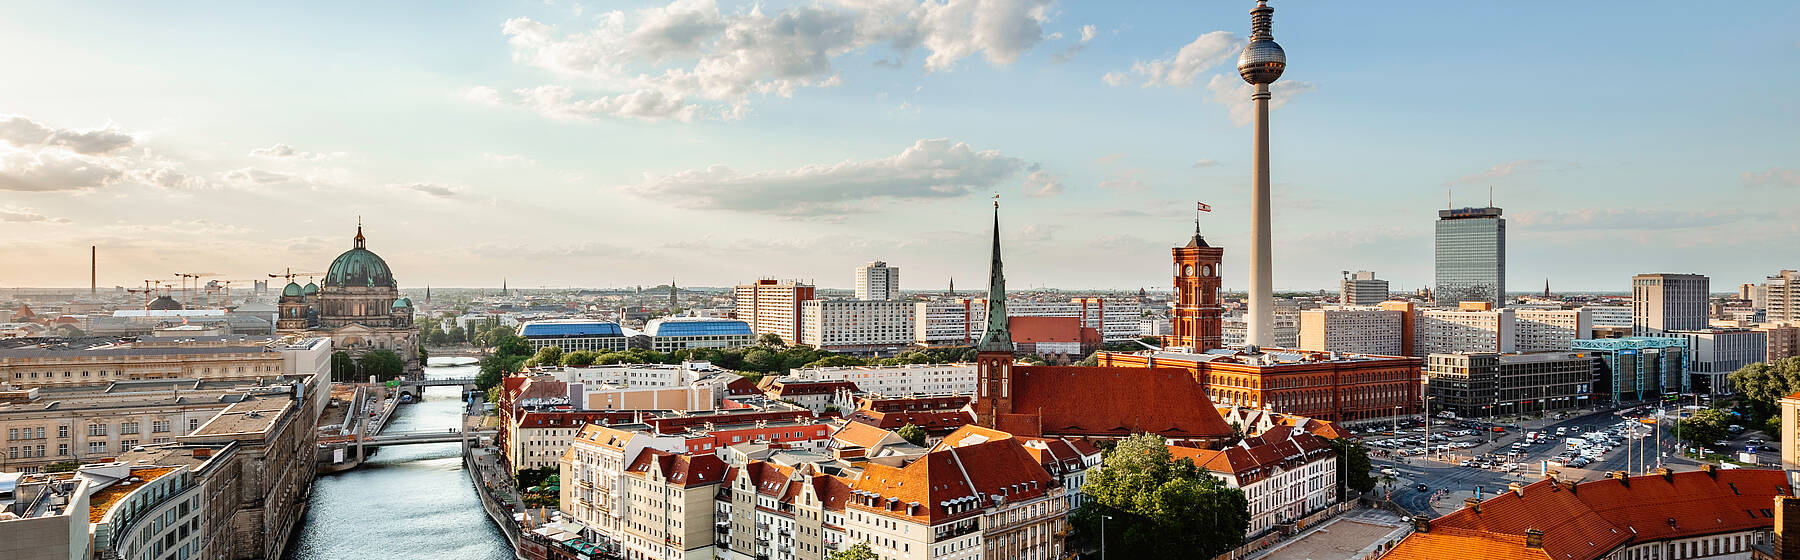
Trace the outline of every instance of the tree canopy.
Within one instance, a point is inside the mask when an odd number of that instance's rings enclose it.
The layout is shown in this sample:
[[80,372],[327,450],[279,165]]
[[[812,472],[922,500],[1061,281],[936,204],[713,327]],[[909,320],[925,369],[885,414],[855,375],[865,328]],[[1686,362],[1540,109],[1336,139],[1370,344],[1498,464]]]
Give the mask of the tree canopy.
[[1083,505],[1072,518],[1084,541],[1097,542],[1102,535],[1100,524],[1105,521],[1105,548],[1122,558],[1152,558],[1165,559],[1210,558],[1239,546],[1249,525],[1248,503],[1241,490],[1227,486],[1188,459],[1173,460],[1164,439],[1153,434],[1137,434],[1119,442],[1098,471],[1090,474],[1081,491],[1095,499]]
[[361,377],[375,376],[378,381],[385,381],[399,378],[404,372],[404,361],[398,354],[391,350],[385,349],[376,349],[365,352],[357,361],[359,372]]
[[1728,428],[1733,422],[1733,418],[1723,410],[1713,409],[1696,410],[1690,417],[1679,421],[1679,430],[1680,438],[1694,443],[1701,446],[1710,445],[1715,441],[1723,439],[1728,435]]
[[914,424],[909,423],[896,430],[896,434],[910,443],[920,446],[925,446],[928,435],[924,429]]
[[878,556],[872,551],[868,543],[866,541],[859,542],[845,549],[830,554],[826,556],[826,560],[878,560]]
[[1367,450],[1361,442],[1353,442],[1341,438],[1329,441],[1340,459],[1339,466],[1341,473],[1339,482],[1339,496],[1349,496],[1368,492],[1375,487],[1375,479],[1369,474],[1372,468]]
[[1728,377],[1730,384],[1737,388],[1751,406],[1753,417],[1757,419],[1767,418],[1778,412],[1778,400],[1787,395],[1800,391],[1800,357],[1791,357],[1778,360],[1771,363],[1757,363],[1746,366],[1732,373]]

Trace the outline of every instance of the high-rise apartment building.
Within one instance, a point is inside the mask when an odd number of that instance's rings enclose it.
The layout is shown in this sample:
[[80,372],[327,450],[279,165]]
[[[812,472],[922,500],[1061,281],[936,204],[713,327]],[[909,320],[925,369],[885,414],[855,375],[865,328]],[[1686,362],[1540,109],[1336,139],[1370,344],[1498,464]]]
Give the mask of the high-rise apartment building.
[[899,298],[899,281],[900,269],[896,267],[889,267],[885,261],[872,261],[856,268],[854,282],[855,298],[859,300],[894,300]]
[[[1762,300],[1768,322],[1800,322],[1800,271],[1790,270],[1782,270],[1776,275],[1767,278],[1762,290]],[[1753,298],[1753,307],[1757,304]]]
[[1417,325],[1420,354],[1471,352],[1519,353],[1567,350],[1572,341],[1589,337],[1593,329],[1592,313],[1585,308],[1571,310],[1524,308],[1493,309],[1485,302],[1465,302],[1457,309],[1425,309],[1420,312]]
[[1396,356],[1405,355],[1412,345],[1406,343],[1406,312],[1372,307],[1329,307],[1300,311],[1299,349],[1306,350]]
[[1635,275],[1632,280],[1633,290],[1633,334],[1637,336],[1657,336],[1670,331],[1704,329],[1708,327],[1709,312],[1708,303],[1709,280],[1705,275],[1656,273]]
[[762,279],[753,284],[738,285],[735,289],[735,318],[746,321],[757,335],[774,333],[790,344],[798,343],[801,330],[801,307],[804,302],[815,298],[815,286],[794,281],[780,281],[772,279]]
[[800,343],[831,351],[870,354],[889,353],[912,344],[914,337],[914,304],[898,301],[836,300],[811,300],[802,303],[801,316]]
[[[1073,298],[1067,302],[1048,302],[1009,299],[1005,305],[1010,317],[1078,317],[1082,327],[1096,329],[1107,342],[1122,341],[1137,338],[1143,307],[1141,303],[1129,300],[1090,298]],[[914,303],[914,338],[918,344],[928,346],[950,346],[971,344],[978,339],[987,320],[986,301],[977,297]]]
[[1352,306],[1374,306],[1387,299],[1389,295],[1389,281],[1377,279],[1373,271],[1359,271],[1348,275],[1341,280],[1340,289],[1340,301],[1343,305]]
[[1772,323],[1762,325],[1753,329],[1765,335],[1765,355],[1764,362],[1773,362],[1777,360],[1792,357],[1800,356],[1800,324],[1792,323]]
[[1453,304],[1465,301],[1484,301],[1503,308],[1505,304],[1505,281],[1506,267],[1505,223],[1500,207],[1441,209],[1436,227],[1436,244],[1435,257],[1436,283],[1433,293],[1434,299],[1443,304]]

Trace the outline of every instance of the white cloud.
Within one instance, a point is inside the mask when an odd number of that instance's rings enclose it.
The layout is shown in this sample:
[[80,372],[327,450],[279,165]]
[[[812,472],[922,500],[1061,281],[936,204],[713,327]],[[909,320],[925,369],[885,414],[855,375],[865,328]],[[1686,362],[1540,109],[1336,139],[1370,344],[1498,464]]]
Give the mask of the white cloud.
[[495,88],[483,86],[468,90],[466,97],[481,104],[524,104],[551,118],[584,119],[603,117],[690,121],[698,115],[700,103],[716,106],[717,114],[727,119],[744,115],[753,96],[791,96],[801,88],[838,86],[842,79],[832,62],[840,56],[876,45],[886,45],[902,55],[921,48],[929,53],[923,65],[927,71],[947,70],[963,59],[979,54],[995,65],[1008,64],[1046,38],[1041,25],[1048,19],[1055,0],[840,0],[826,4],[791,6],[767,15],[759,4],[745,11],[723,13],[713,0],[674,0],[668,4],[634,11],[605,12],[588,30],[568,32],[528,18],[509,19],[502,27],[516,62],[591,84],[602,93],[578,95],[566,87],[553,85],[516,90],[517,100],[509,101]]
[[0,222],[21,223],[39,223],[62,224],[70,223],[70,219],[57,217],[49,217],[37,212],[30,208],[7,206],[0,206]]
[[1220,163],[1216,160],[1212,159],[1198,159],[1192,166],[1196,168],[1204,168],[1216,166]]
[[[1230,61],[1240,48],[1240,40],[1233,34],[1226,31],[1213,31],[1201,35],[1169,57],[1155,60],[1135,62],[1129,73],[1139,79],[1144,87],[1161,86],[1182,86],[1191,85],[1199,75],[1222,63]],[[1102,77],[1108,84],[1118,86],[1130,82],[1129,78],[1122,72],[1111,72]]]
[[1126,193],[1136,193],[1145,191],[1149,187],[1138,177],[1143,174],[1143,169],[1136,168],[1126,170],[1111,178],[1101,181],[1097,186],[1102,189]]
[[287,174],[248,167],[225,172],[221,177],[226,182],[242,186],[260,186],[281,183],[291,180],[293,177]]
[[106,187],[118,182],[125,176],[124,172],[104,159],[86,156],[61,149],[34,150],[0,150],[0,190],[27,191],[51,191],[96,189]]
[[1027,195],[1036,198],[1048,198],[1056,196],[1062,193],[1064,189],[1064,185],[1060,179],[1043,170],[1039,169],[1031,172],[1024,181],[1024,190]]
[[1516,178],[1541,172],[1562,170],[1572,168],[1573,164],[1540,159],[1520,159],[1496,164],[1485,170],[1445,182],[1444,186],[1452,186],[1464,184],[1483,185],[1488,185],[1494,182],[1510,178]]
[[135,144],[135,139],[130,135],[111,128],[84,130],[60,129],[48,127],[20,116],[0,117],[0,140],[16,147],[52,146],[65,148],[78,154],[91,155],[109,154],[130,148]]
[[990,150],[977,150],[965,143],[954,143],[945,139],[922,139],[893,157],[805,166],[791,170],[744,172],[718,165],[661,176],[647,175],[641,183],[624,187],[629,192],[649,199],[666,200],[689,208],[718,209],[785,216],[814,217],[867,211],[877,200],[955,198],[980,190],[992,190],[1030,166],[1025,161]]
[[[1080,38],[1074,43],[1063,50],[1051,55],[1050,60],[1055,63],[1064,63],[1070,60],[1098,35],[1096,26],[1090,24],[1083,26],[1080,30]],[[1057,33],[1054,38],[1060,38],[1060,33]]]
[[1785,168],[1772,168],[1759,172],[1744,172],[1741,176],[1741,183],[1747,187],[1800,188],[1800,170]]
[[289,145],[282,143],[277,143],[269,147],[252,149],[249,155],[253,156],[278,159],[313,160],[317,160],[343,156],[342,152],[332,153],[323,153],[300,151]]
[[391,188],[395,188],[417,192],[440,198],[453,198],[459,196],[462,192],[462,188],[454,186],[441,185],[432,183],[410,183],[406,184],[400,184],[390,185]]
[[[1233,123],[1240,126],[1250,124],[1255,118],[1255,108],[1250,96],[1255,92],[1255,88],[1234,74],[1230,76],[1220,74],[1212,76],[1206,87],[1211,94],[1210,101],[1227,106]],[[1270,88],[1272,94],[1269,104],[1269,110],[1273,111],[1284,106],[1296,96],[1317,89],[1315,83],[1291,81],[1276,81]]]

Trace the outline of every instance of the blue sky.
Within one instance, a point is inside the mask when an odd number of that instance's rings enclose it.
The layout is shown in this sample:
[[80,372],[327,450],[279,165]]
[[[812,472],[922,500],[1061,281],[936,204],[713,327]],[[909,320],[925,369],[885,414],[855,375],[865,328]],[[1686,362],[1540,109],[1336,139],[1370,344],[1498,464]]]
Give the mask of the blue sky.
[[[938,288],[952,275],[971,287],[984,277],[987,197],[1000,192],[1011,285],[1123,288],[1166,286],[1168,248],[1185,241],[1195,200],[1208,202],[1207,239],[1227,248],[1226,288],[1245,286],[1250,132],[1234,114],[1246,101],[1231,65],[1247,31],[1249,2],[1056,2],[1045,0],[837,0],[812,2],[556,2],[267,5],[24,4],[0,7],[0,52],[9,53],[0,98],[0,236],[0,286],[78,285],[85,280],[85,245],[100,245],[102,284],[131,285],[199,269],[245,279],[284,268],[320,269],[349,244],[358,215],[404,285],[614,286],[663,282],[720,286],[767,275],[846,288],[855,265],[879,258],[901,267],[904,289]],[[1384,4],[1276,1],[1275,34],[1290,56],[1272,114],[1277,288],[1332,287],[1340,270],[1369,269],[1409,290],[1431,282],[1431,222],[1451,189],[1459,206],[1485,202],[1490,185],[1510,219],[1509,287],[1621,291],[1633,272],[1704,272],[1719,290],[1793,266],[1800,213],[1800,6],[1785,2],[1505,3]]]

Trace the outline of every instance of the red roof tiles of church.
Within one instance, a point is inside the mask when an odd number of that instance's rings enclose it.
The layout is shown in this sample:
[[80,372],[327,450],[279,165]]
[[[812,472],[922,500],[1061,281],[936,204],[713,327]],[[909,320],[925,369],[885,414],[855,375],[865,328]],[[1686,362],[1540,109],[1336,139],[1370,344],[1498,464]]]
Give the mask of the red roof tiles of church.
[[[983,506],[991,504],[992,496],[1000,496],[1011,502],[1042,497],[1053,488],[1059,488],[1050,476],[1016,439],[1004,439],[951,447],[942,446],[901,468],[872,463],[852,482],[851,490],[864,494],[852,496],[852,508],[928,523],[933,523],[979,511],[979,508],[952,514],[944,503],[975,495]],[[919,507],[915,513],[909,505],[916,502]],[[861,500],[871,500],[877,505],[869,505]]]
[[1230,438],[1234,432],[1214,408],[1204,389],[1183,369],[1169,368],[1040,366],[1015,366],[1013,370],[1013,410],[1016,414],[1040,416],[1041,432],[1008,429],[1013,433],[1027,435],[1082,435],[1123,436],[1143,432],[1155,433],[1169,439]]

